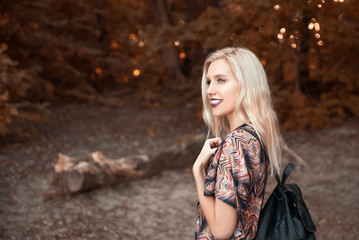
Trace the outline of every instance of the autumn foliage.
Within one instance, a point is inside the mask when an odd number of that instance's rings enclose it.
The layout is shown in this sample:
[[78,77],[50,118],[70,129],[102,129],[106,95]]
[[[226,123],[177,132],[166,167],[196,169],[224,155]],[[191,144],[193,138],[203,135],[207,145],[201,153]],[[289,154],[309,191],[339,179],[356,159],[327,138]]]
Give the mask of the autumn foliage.
[[[359,119],[359,57],[359,13],[358,5],[351,0],[263,1],[232,0],[212,1],[168,0],[142,0],[138,1],[120,0],[77,0],[2,0],[0,4],[0,133],[4,134],[11,119],[21,113],[20,109],[24,102],[36,103],[74,100],[96,102],[113,106],[120,106],[116,101],[123,94],[132,93],[146,106],[177,103],[190,100],[197,104],[201,69],[204,59],[213,49],[229,46],[246,46],[257,54],[266,69],[282,124],[285,129],[307,128],[314,129],[330,126],[349,118]],[[179,96],[175,103],[172,96]]]

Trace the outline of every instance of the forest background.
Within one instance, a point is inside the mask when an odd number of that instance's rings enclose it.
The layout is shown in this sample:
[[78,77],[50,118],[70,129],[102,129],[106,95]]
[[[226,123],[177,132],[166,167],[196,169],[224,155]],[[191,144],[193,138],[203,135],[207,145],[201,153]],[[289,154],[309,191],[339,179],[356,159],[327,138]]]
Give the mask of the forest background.
[[[230,46],[245,46],[256,53],[266,70],[283,132],[283,136],[288,146],[302,157],[302,162],[285,151],[282,167],[290,160],[297,166],[288,180],[298,183],[318,229],[317,239],[357,239],[359,219],[358,190],[359,154],[357,150],[359,139],[359,3],[355,0],[144,0],[0,0],[0,239],[167,239],[193,239],[194,219],[196,192],[190,168],[205,139],[206,129],[201,118],[200,80],[203,62],[208,54],[215,49]],[[89,152],[101,151],[110,161],[140,155],[149,157],[153,171],[142,179],[118,178],[115,184],[100,179],[107,174],[90,175],[86,180],[101,180],[97,185],[83,188],[79,194],[64,194],[50,180],[62,153],[73,159],[89,162]],[[274,185],[271,177],[266,189],[266,197]]]
[[130,93],[143,105],[149,107],[180,103],[189,100],[195,102],[199,112],[201,108],[199,83],[203,61],[210,51],[227,46],[245,46],[256,53],[266,69],[283,129],[315,129],[327,127],[346,119],[359,117],[359,67],[359,6],[350,0],[249,1],[233,0],[211,1],[159,0],[138,1],[116,0],[99,1],[45,0],[23,1],[17,0],[2,0],[0,20],[0,65],[1,69],[0,92],[0,132],[4,134],[12,119],[21,115],[21,108],[46,106],[50,103],[75,100],[120,107],[120,96]]

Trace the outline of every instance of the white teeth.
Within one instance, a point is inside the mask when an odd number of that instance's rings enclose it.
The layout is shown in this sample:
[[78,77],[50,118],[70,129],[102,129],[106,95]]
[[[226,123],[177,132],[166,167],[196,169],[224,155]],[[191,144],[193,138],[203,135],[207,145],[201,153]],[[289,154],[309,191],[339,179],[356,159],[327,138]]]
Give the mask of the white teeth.
[[212,100],[211,101],[212,104],[216,104],[222,101],[223,100],[214,99]]

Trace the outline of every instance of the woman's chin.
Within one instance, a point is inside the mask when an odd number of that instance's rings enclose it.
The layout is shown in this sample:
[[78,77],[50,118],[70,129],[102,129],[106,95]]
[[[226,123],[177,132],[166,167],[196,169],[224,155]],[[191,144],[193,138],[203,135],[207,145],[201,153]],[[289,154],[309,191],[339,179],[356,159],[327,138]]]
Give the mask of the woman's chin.
[[212,115],[215,117],[220,117],[224,115],[220,112],[216,111],[212,111]]

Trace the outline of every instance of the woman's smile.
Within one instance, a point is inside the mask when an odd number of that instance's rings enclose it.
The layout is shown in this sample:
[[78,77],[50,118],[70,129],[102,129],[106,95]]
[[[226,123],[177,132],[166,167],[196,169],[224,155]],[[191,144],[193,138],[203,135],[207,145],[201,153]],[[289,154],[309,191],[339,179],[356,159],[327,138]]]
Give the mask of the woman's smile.
[[218,99],[211,98],[210,100],[212,108],[213,107],[216,107],[224,100]]

